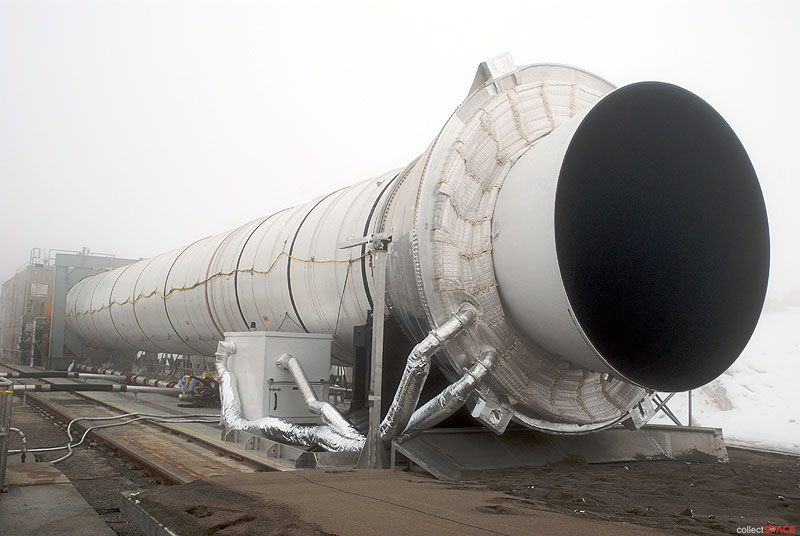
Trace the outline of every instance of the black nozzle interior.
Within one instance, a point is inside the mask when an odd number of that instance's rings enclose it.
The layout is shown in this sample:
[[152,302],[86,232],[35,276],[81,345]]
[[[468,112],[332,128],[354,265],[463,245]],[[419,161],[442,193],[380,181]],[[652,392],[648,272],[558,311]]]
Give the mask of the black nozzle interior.
[[583,120],[570,143],[560,173],[555,206],[555,240],[562,279],[577,322],[608,364],[630,381],[658,391],[680,391],[699,387],[723,373],[739,356],[755,329],[765,298],[769,268],[769,234],[765,204],[756,173],[739,139],[721,116],[703,100],[685,89],[665,83],[646,82],[619,88],[600,101]]

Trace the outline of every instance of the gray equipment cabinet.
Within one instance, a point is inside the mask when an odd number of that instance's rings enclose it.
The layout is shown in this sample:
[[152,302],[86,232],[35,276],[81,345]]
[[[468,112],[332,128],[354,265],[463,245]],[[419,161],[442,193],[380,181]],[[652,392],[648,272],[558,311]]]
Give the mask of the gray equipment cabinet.
[[236,344],[236,351],[227,364],[236,379],[238,390],[241,400],[244,419],[252,420],[267,416],[278,417],[297,424],[321,423],[320,418],[309,411],[290,371],[281,368],[276,362],[284,354],[289,354],[297,358],[304,370],[318,399],[324,401],[328,400],[331,360],[331,336],[320,334],[265,332],[225,332],[225,340]]

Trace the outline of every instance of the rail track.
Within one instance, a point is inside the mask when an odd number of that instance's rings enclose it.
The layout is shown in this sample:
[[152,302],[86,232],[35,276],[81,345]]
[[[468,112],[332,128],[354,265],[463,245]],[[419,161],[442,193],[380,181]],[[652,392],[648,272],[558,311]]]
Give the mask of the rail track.
[[[180,484],[213,476],[291,469],[272,460],[222,441],[219,427],[215,424],[180,422],[167,423],[141,420],[122,426],[90,430],[86,440],[104,443],[108,447],[170,483]],[[104,417],[118,419],[105,421],[77,421],[72,425],[73,437],[79,437],[91,426],[122,421],[121,415],[136,413],[155,415],[219,414],[217,409],[177,408],[177,399],[161,394],[153,394],[54,392],[29,392],[24,395],[28,400],[52,413],[65,422],[81,419]],[[0,371],[29,372],[33,368],[1,363]],[[58,378],[40,380],[51,384],[82,383],[78,380]],[[33,383],[33,379],[17,379],[23,383]],[[52,445],[28,445],[34,447]]]

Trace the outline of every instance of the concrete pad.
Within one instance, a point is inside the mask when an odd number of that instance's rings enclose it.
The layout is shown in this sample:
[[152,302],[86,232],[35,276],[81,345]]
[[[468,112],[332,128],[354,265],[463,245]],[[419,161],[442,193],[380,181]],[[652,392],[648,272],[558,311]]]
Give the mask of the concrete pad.
[[45,484],[70,484],[69,479],[57,468],[49,463],[10,463],[7,465],[6,478],[6,486],[21,486]]
[[0,528],[3,534],[19,536],[50,536],[56,534],[67,534],[79,536],[111,536],[115,534],[59,470],[47,463],[18,463],[8,465],[7,478],[8,491],[0,495]]

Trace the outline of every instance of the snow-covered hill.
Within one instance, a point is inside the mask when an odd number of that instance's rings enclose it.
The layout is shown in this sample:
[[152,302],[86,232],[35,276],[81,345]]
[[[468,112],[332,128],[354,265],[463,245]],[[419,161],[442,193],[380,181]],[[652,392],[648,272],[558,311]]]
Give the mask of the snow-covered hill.
[[[800,453],[800,306],[769,309],[764,313],[752,338],[740,358],[721,377],[693,392],[693,425],[721,428],[727,444],[762,448],[766,449]],[[669,403],[670,407],[685,424],[687,418],[687,394],[677,394]],[[652,422],[669,422],[662,414]]]

